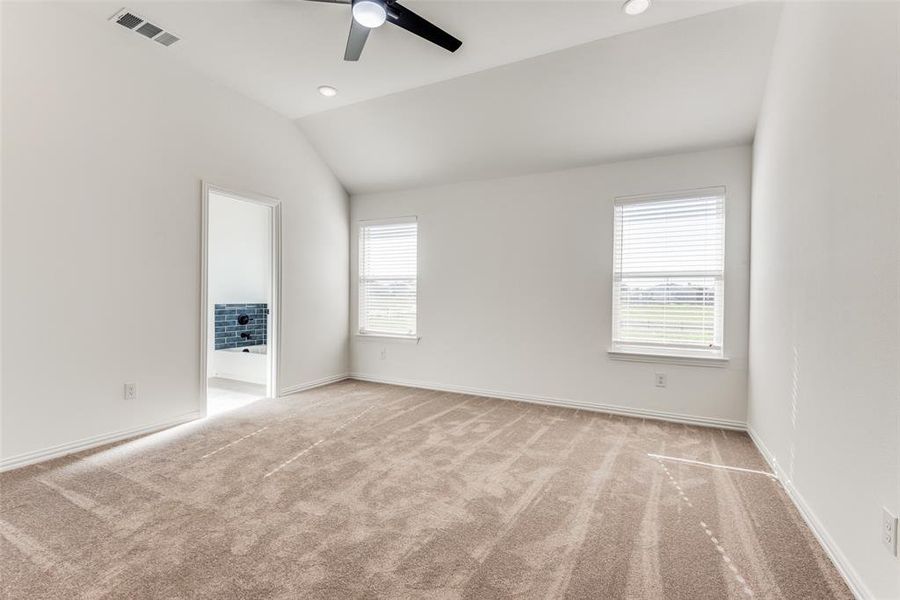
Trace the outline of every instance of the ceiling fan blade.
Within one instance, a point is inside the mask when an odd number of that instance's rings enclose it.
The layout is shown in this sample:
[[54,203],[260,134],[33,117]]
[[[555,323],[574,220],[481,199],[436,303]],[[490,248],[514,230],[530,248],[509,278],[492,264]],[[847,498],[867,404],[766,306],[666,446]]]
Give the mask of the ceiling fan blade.
[[357,61],[360,57],[370,31],[370,29],[359,24],[355,19],[351,18],[351,25],[344,56],[344,61]]
[[463,43],[456,38],[410,10],[395,2],[387,4],[387,20],[398,26],[435,44],[451,52],[455,52]]

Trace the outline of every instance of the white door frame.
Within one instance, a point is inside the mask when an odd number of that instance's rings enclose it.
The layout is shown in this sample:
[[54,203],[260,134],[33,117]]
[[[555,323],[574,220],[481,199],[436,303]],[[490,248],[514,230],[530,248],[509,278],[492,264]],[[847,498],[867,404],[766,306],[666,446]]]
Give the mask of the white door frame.
[[240,201],[255,203],[270,209],[271,272],[267,354],[268,361],[267,397],[275,397],[279,396],[278,377],[280,370],[281,328],[282,250],[282,228],[281,203],[279,199],[253,193],[235,191],[203,181],[202,187],[201,248],[200,348],[201,394],[203,402],[202,410],[205,417],[207,412],[208,392],[207,388],[209,316],[208,296],[209,238],[209,197],[211,192]]

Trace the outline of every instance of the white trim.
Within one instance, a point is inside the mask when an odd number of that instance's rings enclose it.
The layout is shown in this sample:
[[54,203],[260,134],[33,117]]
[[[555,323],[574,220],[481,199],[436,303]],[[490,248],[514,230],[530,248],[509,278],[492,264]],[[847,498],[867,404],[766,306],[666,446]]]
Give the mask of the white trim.
[[579,409],[610,414],[702,426],[742,431],[746,431],[746,423],[734,420],[688,415],[677,413],[586,402],[568,399],[515,393],[463,386],[381,377],[359,373],[351,372],[349,378],[369,382],[472,395],[537,404]]
[[259,194],[234,191],[203,180],[201,200],[201,266],[200,293],[201,297],[200,340],[201,347],[200,356],[201,397],[203,405],[203,415],[207,415],[208,393],[207,385],[208,373],[208,329],[209,311],[208,288],[209,198],[210,192],[236,200],[258,204],[270,209],[271,272],[267,350],[268,373],[267,378],[267,397],[274,397],[279,389],[278,378],[281,368],[281,338],[280,334],[282,317],[282,207],[279,199]]
[[746,431],[758,450],[775,474],[787,494],[818,541],[857,600],[875,600],[874,594],[868,589],[863,581],[797,488],[780,467],[776,457],[767,447],[753,428],[748,426]]
[[200,341],[201,347],[199,356],[200,360],[200,388],[201,410],[204,417],[208,415],[208,382],[209,334],[208,330],[209,322],[208,282],[209,258],[208,253],[209,237],[209,192],[207,182],[201,182],[201,219],[200,258]]
[[387,341],[408,342],[417,343],[421,340],[421,336],[407,336],[373,333],[364,333],[360,332],[353,335],[361,340],[372,341]]
[[613,360],[634,362],[671,364],[687,366],[714,367],[720,368],[728,366],[729,362],[729,358],[724,357],[702,356],[681,356],[661,354],[615,351],[611,350],[607,352],[609,358]]
[[368,226],[390,225],[395,224],[400,224],[417,223],[418,219],[417,215],[408,215],[410,216],[392,217],[379,219],[365,220],[357,220],[359,227]]
[[279,391],[278,397],[281,397],[320,387],[348,379],[351,376],[347,373],[342,373],[295,385],[286,387]]
[[725,185],[720,186],[715,186],[658,193],[648,193],[633,195],[618,196],[614,198],[614,205],[620,205],[650,201],[685,200],[700,198],[725,197],[727,190]]
[[90,449],[99,446],[114,443],[122,440],[156,432],[165,429],[203,418],[203,411],[197,410],[163,422],[147,426],[141,426],[104,434],[93,436],[76,441],[58,445],[43,449],[29,452],[0,460],[0,472],[16,469]]

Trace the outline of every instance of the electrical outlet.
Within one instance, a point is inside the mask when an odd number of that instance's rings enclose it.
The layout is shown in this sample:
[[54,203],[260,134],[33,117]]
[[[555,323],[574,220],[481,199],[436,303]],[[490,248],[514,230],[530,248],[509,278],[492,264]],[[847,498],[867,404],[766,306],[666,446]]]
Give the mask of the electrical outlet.
[[887,508],[883,508],[881,537],[883,543],[893,557],[897,555],[897,538],[898,518],[890,513]]
[[124,386],[124,400],[136,400],[137,396],[136,383],[126,383]]
[[666,374],[662,373],[655,373],[655,387],[665,388],[667,384],[667,378]]
[[380,360],[385,360],[387,356],[386,348],[382,348],[380,354]]

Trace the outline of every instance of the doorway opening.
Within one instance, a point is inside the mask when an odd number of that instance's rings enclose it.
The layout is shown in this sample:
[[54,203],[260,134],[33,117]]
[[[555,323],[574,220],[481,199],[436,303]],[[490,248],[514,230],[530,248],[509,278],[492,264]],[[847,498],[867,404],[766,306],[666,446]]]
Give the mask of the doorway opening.
[[205,183],[203,189],[203,216],[202,315],[201,386],[207,416],[239,408],[259,399],[277,396],[277,368],[279,321],[280,259],[280,204],[278,200],[254,194],[239,193]]

